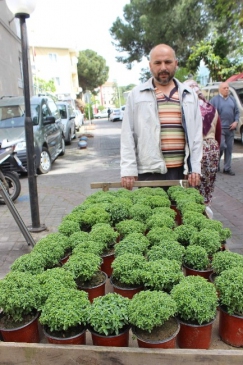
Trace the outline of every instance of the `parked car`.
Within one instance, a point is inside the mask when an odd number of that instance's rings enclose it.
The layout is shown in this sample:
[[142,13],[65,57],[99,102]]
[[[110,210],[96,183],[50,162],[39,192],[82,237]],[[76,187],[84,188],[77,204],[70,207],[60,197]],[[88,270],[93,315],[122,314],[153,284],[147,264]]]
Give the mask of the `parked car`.
[[[230,89],[230,93],[235,99],[237,103],[238,108],[239,108],[240,115],[240,119],[237,128],[235,132],[235,139],[240,139],[242,144],[243,144],[243,81],[236,81],[234,82],[229,82]],[[219,83],[217,82],[218,83],[213,83],[206,86],[202,88],[203,93],[207,100],[211,100],[214,96],[218,94]]]
[[94,114],[94,118],[97,119],[104,118],[108,118],[108,112],[106,109],[102,111],[97,112],[99,113]]
[[74,111],[75,117],[75,127],[78,132],[80,128],[84,123],[84,116],[79,109],[75,109]]
[[[51,168],[51,163],[60,155],[64,155],[65,151],[65,143],[63,129],[59,112],[56,104],[52,98],[47,96],[33,96],[30,101],[31,111],[31,116],[33,124],[34,143],[36,158],[36,162],[37,172],[44,174],[49,172]],[[13,141],[18,141],[15,150],[24,167],[27,168],[27,158],[25,132],[25,113],[24,96],[18,96],[16,97],[2,97],[0,100],[0,141],[6,140],[10,142]],[[9,169],[9,166],[3,164],[3,169]],[[21,167],[18,172],[22,172]]]
[[61,117],[61,121],[63,125],[63,129],[65,138],[65,143],[69,145],[71,144],[72,139],[76,139],[76,135],[75,116],[74,110],[71,105],[67,102],[57,102],[57,106],[59,110]]
[[120,108],[116,108],[115,110],[114,108],[110,115],[110,121],[114,122],[114,121],[118,120],[116,121],[122,121],[123,119],[123,110]]

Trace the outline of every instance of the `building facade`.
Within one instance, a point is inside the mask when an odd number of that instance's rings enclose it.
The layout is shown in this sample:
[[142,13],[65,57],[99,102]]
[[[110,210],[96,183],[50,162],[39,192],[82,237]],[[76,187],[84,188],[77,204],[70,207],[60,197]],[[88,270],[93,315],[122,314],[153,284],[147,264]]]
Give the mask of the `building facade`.
[[0,1],[0,69],[0,97],[5,96],[18,96],[23,95],[23,81],[22,58],[21,44],[20,27],[19,20],[14,18],[12,13],[9,10],[5,2],[6,1]]

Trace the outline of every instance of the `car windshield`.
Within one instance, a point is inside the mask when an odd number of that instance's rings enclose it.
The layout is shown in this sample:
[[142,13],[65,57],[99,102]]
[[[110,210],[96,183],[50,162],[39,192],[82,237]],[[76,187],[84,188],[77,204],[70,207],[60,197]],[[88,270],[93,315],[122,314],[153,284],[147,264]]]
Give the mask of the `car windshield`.
[[[6,128],[11,128],[24,127],[25,123],[25,113],[24,106],[22,105],[19,105],[15,106],[4,106],[0,107],[0,127],[1,129]],[[37,117],[38,121],[39,105],[37,104],[33,104],[35,105],[31,105],[31,117]]]

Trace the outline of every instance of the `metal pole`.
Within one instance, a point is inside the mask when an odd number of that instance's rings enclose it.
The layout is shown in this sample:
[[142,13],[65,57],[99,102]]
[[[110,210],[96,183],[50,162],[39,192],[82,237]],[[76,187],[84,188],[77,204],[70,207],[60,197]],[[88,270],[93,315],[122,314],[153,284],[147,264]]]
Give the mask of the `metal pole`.
[[36,165],[35,167],[36,160],[36,156],[34,146],[34,142],[33,125],[31,117],[30,98],[29,80],[28,59],[27,31],[26,26],[26,20],[27,14],[17,14],[20,20],[21,36],[22,55],[23,73],[24,89],[25,111],[25,132],[26,138],[27,160],[28,179],[29,189],[30,203],[31,213],[32,227],[28,228],[32,231],[38,232],[46,229],[45,225],[40,225],[39,209],[38,200],[37,184]]

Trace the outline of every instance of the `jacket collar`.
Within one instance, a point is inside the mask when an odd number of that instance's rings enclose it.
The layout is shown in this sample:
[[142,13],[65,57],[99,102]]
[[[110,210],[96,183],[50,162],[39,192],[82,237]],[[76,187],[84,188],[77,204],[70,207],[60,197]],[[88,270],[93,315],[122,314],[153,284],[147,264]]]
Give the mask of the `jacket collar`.
[[[181,83],[178,79],[174,78],[173,79],[174,81],[177,85],[180,93],[182,94],[187,93],[191,94],[192,93],[192,89],[184,84]],[[142,91],[152,90],[154,91],[155,89],[152,82],[153,78],[152,76],[150,79],[149,79],[145,82],[139,85],[139,89],[142,93]]]

